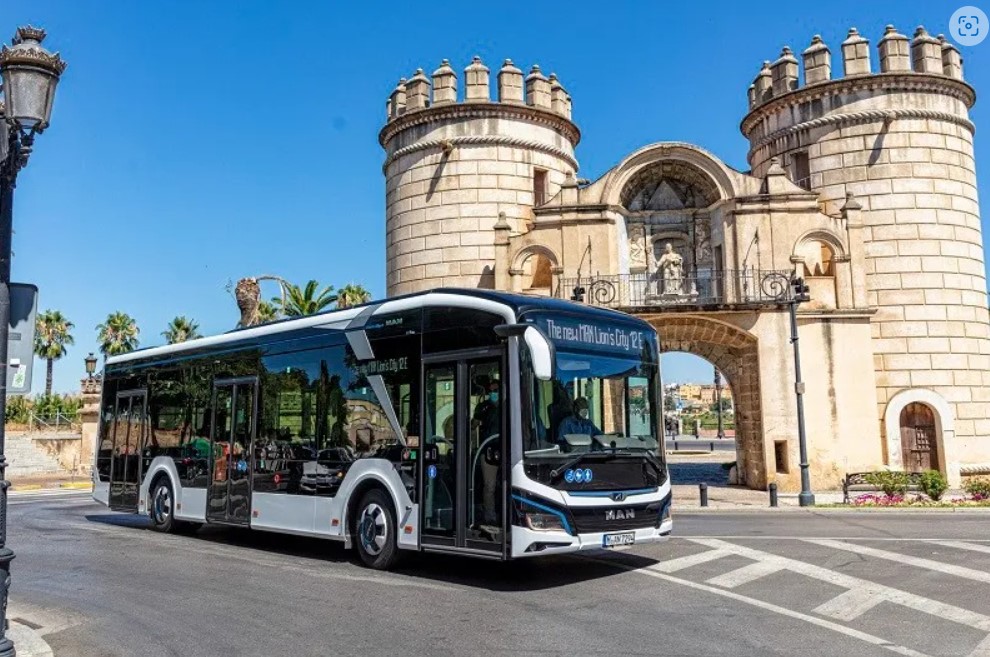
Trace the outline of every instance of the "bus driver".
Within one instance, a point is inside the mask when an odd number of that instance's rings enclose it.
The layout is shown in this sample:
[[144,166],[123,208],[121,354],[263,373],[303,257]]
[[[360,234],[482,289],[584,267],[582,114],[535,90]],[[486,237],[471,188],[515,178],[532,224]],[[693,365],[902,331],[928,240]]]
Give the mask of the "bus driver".
[[602,435],[602,431],[597,428],[589,418],[589,405],[587,399],[583,397],[577,397],[574,401],[572,407],[573,413],[562,420],[558,428],[558,443],[566,443],[565,436],[572,434],[585,435],[589,436]]

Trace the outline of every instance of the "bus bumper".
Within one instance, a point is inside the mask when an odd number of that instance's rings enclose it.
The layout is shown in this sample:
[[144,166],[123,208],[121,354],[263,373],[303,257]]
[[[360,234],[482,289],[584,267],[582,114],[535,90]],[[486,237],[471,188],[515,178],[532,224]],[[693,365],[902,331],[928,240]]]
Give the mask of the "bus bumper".
[[668,517],[657,527],[650,527],[616,532],[588,533],[573,535],[563,532],[534,531],[526,527],[513,525],[511,529],[511,557],[519,558],[576,552],[584,550],[600,550],[605,547],[606,537],[613,534],[633,535],[632,543],[622,545],[632,547],[642,544],[666,541],[672,530],[672,521]]

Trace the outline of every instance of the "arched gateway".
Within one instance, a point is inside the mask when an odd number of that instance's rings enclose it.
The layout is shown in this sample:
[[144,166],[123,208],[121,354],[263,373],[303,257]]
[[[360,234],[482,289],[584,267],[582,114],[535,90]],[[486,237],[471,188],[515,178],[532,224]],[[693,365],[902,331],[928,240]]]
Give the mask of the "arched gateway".
[[700,315],[654,315],[645,317],[658,331],[663,352],[682,351],[707,359],[725,376],[733,394],[735,418],[737,463],[741,483],[754,488],[764,488],[767,484],[767,460],[761,423],[758,341],[752,334],[717,319]]

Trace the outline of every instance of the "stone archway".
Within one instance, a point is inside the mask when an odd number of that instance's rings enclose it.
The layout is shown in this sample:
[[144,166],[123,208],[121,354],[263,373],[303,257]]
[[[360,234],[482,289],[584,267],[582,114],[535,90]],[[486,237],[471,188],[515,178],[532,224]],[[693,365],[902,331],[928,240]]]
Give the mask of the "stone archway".
[[690,353],[708,360],[724,375],[732,392],[735,414],[737,463],[742,483],[750,488],[763,490],[768,486],[767,459],[763,438],[758,349],[758,341],[751,333],[707,316],[663,314],[643,317],[653,325],[659,333],[661,352],[678,351]]

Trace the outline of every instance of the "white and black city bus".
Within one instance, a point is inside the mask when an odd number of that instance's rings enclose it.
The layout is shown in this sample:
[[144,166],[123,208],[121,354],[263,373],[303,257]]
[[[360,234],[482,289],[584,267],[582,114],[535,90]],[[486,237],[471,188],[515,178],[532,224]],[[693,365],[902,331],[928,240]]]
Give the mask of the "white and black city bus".
[[392,566],[402,550],[441,551],[504,559],[662,540],[671,532],[670,487],[664,458],[657,335],[649,325],[628,315],[558,300],[485,291],[438,290],[111,357],[106,363],[94,474],[94,498],[115,510],[148,514],[155,529],[171,532],[213,523],[340,540],[356,547],[364,563],[377,569]]

